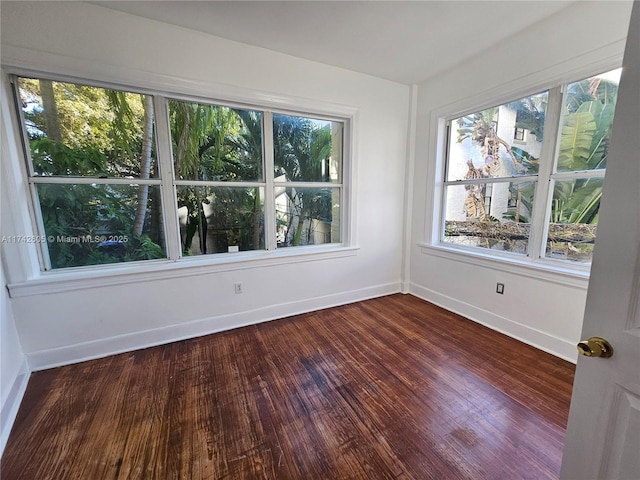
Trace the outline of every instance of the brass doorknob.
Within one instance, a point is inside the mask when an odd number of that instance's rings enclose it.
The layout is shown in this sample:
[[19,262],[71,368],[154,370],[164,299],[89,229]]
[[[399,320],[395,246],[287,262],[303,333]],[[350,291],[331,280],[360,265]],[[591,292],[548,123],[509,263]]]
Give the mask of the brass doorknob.
[[577,345],[578,350],[583,356],[608,358],[612,356],[614,352],[612,345],[605,339],[600,337],[592,337],[587,340],[579,342]]

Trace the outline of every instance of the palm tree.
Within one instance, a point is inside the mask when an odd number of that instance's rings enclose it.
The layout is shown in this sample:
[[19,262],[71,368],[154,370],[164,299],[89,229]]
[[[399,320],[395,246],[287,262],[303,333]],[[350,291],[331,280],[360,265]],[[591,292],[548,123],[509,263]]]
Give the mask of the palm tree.
[[[149,179],[151,170],[151,161],[153,137],[153,129],[154,117],[152,96],[146,95],[143,102],[144,107],[143,131],[140,174],[140,179]],[[138,187],[137,206],[133,229],[133,234],[137,236],[142,235],[146,216],[149,192],[149,185],[143,184]]]
[[[497,135],[497,125],[499,106],[490,109],[463,117],[458,120],[459,127],[457,142],[461,142],[468,138],[473,142],[481,147],[481,152],[484,159],[484,165],[480,168],[475,167],[471,159],[467,162],[469,169],[464,179],[490,178],[500,175],[502,171],[507,170],[511,175],[525,170],[527,164],[523,165],[522,161],[523,157],[517,158],[512,149],[511,145]],[[477,219],[482,221],[494,220],[485,207],[485,186],[480,184],[465,186],[468,192],[464,205],[465,212],[468,218]],[[520,211],[521,198],[518,194],[516,212]],[[511,162],[506,162],[500,151],[506,153]],[[520,222],[520,214],[516,213],[514,218],[516,222]]]

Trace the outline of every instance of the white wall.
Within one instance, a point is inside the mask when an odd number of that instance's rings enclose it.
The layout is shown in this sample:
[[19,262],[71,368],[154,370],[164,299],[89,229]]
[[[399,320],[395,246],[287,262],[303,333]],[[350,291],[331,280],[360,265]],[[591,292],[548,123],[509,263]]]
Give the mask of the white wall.
[[6,443],[29,377],[27,362],[18,337],[10,301],[7,292],[4,271],[4,267],[0,264],[0,283],[1,287],[0,298],[0,419],[0,453],[2,452]]
[[[10,243],[3,241],[0,245],[0,389],[0,455],[3,450],[7,440],[25,390],[29,376],[29,367],[18,334],[11,300],[8,295],[6,271],[10,258],[7,254],[7,247],[11,247]],[[0,190],[0,237],[15,235],[14,225],[6,225],[7,216],[5,212],[11,209],[14,188],[7,188],[2,184]],[[10,156],[8,139],[3,128],[0,143],[0,179],[8,179],[10,162],[6,161]],[[4,118],[6,92],[2,89],[2,109]]]
[[[481,56],[419,86],[416,129],[416,148],[414,172],[409,288],[411,292],[567,359],[574,360],[578,356],[574,344],[579,340],[586,296],[587,280],[564,274],[543,273],[523,267],[488,261],[461,255],[449,255],[421,245],[428,244],[432,237],[433,210],[439,208],[435,187],[438,174],[436,167],[436,134],[438,116],[466,113],[471,109],[491,106],[520,94],[535,93],[550,85],[618,66],[621,62],[631,6],[630,2],[578,2],[556,15],[521,32],[515,37],[496,46]],[[505,284],[505,295],[496,295],[495,290],[497,281]]]
[[[168,91],[280,105],[300,104],[302,109],[355,111],[354,235],[358,249],[337,257],[317,255],[305,258],[206,266],[181,271],[177,277],[171,273],[116,276],[99,287],[77,280],[53,285],[28,281],[29,269],[15,267],[6,273],[14,286],[13,309],[23,349],[34,369],[141,347],[379,295],[399,291],[403,238],[404,184],[409,97],[409,87],[106,9],[85,3],[16,2],[2,5],[2,60],[5,64]],[[244,294],[234,295],[233,283],[242,281]],[[14,223],[20,223],[20,215],[6,209],[1,214],[14,216]],[[17,205],[25,200],[18,191]]]

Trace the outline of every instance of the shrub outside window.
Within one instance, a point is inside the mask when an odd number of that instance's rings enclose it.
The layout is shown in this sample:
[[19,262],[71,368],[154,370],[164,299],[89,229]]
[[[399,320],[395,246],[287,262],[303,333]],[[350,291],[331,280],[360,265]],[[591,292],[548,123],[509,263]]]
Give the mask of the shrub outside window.
[[[13,76],[34,205],[45,270],[147,260],[172,259],[209,254],[230,253],[329,243],[341,244],[341,234],[344,121],[273,113],[265,109],[237,108],[221,104],[176,99],[67,82]],[[157,122],[164,122],[158,134]],[[265,132],[274,133],[267,140]]]
[[[534,259],[543,258],[588,265],[592,259],[610,132],[614,113],[620,69],[450,120],[447,124],[447,152],[444,187],[442,242],[451,245],[526,255]],[[547,118],[560,118],[559,125],[550,125]],[[556,108],[557,115],[550,114]]]

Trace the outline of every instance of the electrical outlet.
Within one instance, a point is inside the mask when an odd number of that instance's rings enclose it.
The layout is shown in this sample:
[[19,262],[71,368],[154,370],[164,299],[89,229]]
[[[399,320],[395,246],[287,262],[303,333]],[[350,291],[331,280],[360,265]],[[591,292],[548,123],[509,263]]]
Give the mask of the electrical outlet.
[[497,283],[496,289],[496,293],[500,294],[504,294],[504,284],[502,283]]
[[235,292],[236,294],[240,294],[243,293],[242,287],[242,283],[236,283],[234,284]]

